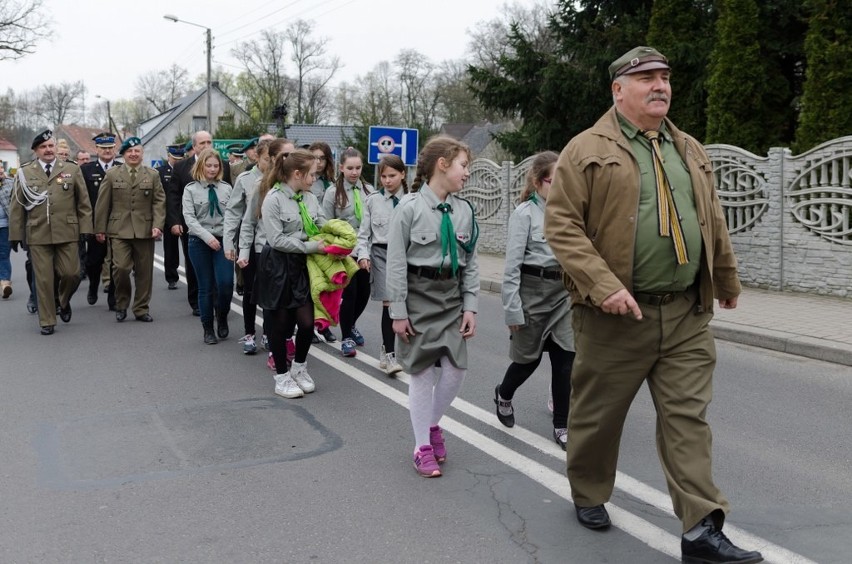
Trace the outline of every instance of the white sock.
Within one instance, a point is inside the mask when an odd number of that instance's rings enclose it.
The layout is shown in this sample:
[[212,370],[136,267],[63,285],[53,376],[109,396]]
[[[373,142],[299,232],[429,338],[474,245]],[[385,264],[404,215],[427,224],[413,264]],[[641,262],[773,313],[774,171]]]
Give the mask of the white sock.
[[432,366],[422,371],[411,375],[409,386],[409,404],[410,416],[415,438],[415,452],[423,445],[429,445],[429,430],[433,409],[433,393],[435,386],[435,374]]
[[441,357],[441,363],[440,374],[436,379],[430,425],[437,425],[457,395],[463,383],[466,372],[466,370],[457,368],[453,366],[448,357]]

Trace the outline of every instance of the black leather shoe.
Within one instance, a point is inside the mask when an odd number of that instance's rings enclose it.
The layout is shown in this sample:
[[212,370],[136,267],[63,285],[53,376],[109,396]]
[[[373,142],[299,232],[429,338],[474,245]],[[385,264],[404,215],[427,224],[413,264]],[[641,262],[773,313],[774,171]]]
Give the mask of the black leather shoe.
[[591,507],[587,507],[575,506],[577,518],[581,525],[587,528],[594,530],[605,529],[609,527],[611,523],[608,513],[603,504]]
[[72,317],[72,311],[70,303],[64,308],[60,307],[58,312],[61,320],[66,323],[70,321]]
[[178,288],[178,283],[176,282],[169,282],[168,285],[168,289],[171,290],[177,290]]
[[192,309],[192,315],[198,317],[200,317],[200,309],[196,307]]
[[126,319],[127,315],[127,313],[126,309],[117,309],[116,312],[116,318],[118,322],[122,322]]
[[[514,426],[515,422],[514,414],[511,400],[504,400],[499,394],[500,385],[498,384],[495,388],[495,395],[494,402],[496,406],[495,410],[498,420],[505,426],[510,428]],[[509,414],[505,415],[501,413],[501,408],[511,410]]]
[[87,300],[90,305],[93,305],[97,303],[98,299],[97,287],[93,285],[90,285],[87,295]]
[[682,562],[693,564],[731,563],[735,564],[751,564],[764,561],[761,553],[757,551],[746,551],[734,545],[724,534],[721,530],[710,524],[706,530],[695,540],[689,541],[683,538],[681,542],[682,554]]
[[142,322],[153,322],[153,319],[151,315],[147,313],[144,314],[140,316],[135,317],[136,320]]
[[103,287],[103,293],[107,294],[108,292],[109,294],[110,286],[109,284],[105,284]]
[[40,329],[41,335],[50,335],[54,334],[54,328],[53,324],[48,326],[42,326]]
[[35,298],[35,296],[31,294],[27,302],[26,307],[28,313],[33,314],[37,313],[38,309]]

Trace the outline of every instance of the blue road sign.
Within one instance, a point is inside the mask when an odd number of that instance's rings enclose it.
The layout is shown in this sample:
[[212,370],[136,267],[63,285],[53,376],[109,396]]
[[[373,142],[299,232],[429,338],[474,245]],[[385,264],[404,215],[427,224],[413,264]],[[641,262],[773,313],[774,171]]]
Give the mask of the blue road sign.
[[406,166],[415,166],[419,149],[419,133],[417,129],[411,129],[382,126],[369,126],[369,147],[367,160],[369,164],[377,164],[383,155],[392,154],[399,156]]

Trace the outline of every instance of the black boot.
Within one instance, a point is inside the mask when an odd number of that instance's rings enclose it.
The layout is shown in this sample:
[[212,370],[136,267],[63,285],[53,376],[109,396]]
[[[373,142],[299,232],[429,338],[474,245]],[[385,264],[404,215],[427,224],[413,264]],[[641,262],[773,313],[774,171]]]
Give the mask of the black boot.
[[213,321],[203,322],[204,338],[204,343],[210,345],[218,343],[218,340],[214,332],[213,327]]
[[98,298],[98,290],[100,279],[99,272],[96,272],[96,269],[91,269],[92,271],[88,273],[89,283],[89,288],[87,294],[87,302],[91,305],[97,304]]
[[217,334],[220,339],[226,339],[229,334],[228,318],[229,310],[224,311],[216,313],[217,323]]

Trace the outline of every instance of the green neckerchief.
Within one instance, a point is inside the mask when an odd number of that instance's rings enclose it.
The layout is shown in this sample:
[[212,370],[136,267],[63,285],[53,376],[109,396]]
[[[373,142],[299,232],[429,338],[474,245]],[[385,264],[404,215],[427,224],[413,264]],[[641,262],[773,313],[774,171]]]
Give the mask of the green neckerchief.
[[[395,194],[391,196],[391,197],[393,204],[394,209],[398,204],[399,203],[399,199],[396,194]],[[381,187],[380,192],[384,197],[385,193],[385,189]]]
[[456,239],[454,229],[450,215],[452,212],[452,206],[447,203],[442,203],[437,205],[436,209],[442,212],[441,233],[442,259],[441,268],[438,270],[443,270],[444,259],[449,252],[451,263],[451,268],[453,277],[457,276],[458,268],[458,255],[455,243]]
[[355,216],[359,223],[362,219],[363,211],[362,205],[362,201],[360,191],[356,183],[352,185],[352,189],[354,202],[354,212]]
[[211,183],[207,185],[208,189],[209,213],[210,217],[214,217],[216,212],[218,212],[220,216],[224,216],[219,205],[219,202],[216,190],[216,185]]
[[324,189],[327,189],[330,185],[331,187],[332,182],[326,179],[326,178],[322,176],[319,178],[323,184]]
[[295,193],[291,198],[297,202],[299,208],[299,212],[301,217],[304,230],[309,237],[314,237],[321,232],[310,215],[303,201],[303,194],[299,193]]
[[534,192],[532,192],[528,198],[528,200],[536,204],[538,203],[538,199],[536,193]]

